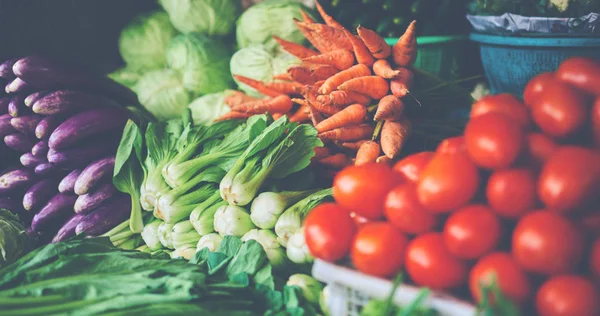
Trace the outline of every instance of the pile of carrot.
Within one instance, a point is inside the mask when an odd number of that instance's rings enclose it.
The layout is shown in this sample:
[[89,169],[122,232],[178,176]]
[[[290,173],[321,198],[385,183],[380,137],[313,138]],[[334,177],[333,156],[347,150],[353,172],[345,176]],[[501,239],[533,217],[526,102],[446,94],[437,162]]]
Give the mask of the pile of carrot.
[[410,121],[404,116],[404,98],[410,95],[414,80],[413,64],[417,56],[416,21],[412,22],[394,46],[390,47],[380,35],[373,31],[359,26],[356,35],[349,31],[324,11],[320,4],[316,1],[317,10],[325,23],[317,23],[305,13],[303,21],[295,20],[297,26],[315,49],[274,37],[282,49],[302,60],[302,64],[291,66],[286,73],[274,75],[273,81],[268,83],[241,76],[235,75],[237,80],[250,86],[263,95],[265,99],[256,99],[238,91],[226,98],[226,103],[232,110],[219,119],[243,119],[253,115],[268,112],[276,118],[287,114],[293,122],[311,122],[319,132],[319,136],[327,146],[317,149],[314,161],[336,170],[340,169],[350,164],[387,163],[398,157],[411,131]]

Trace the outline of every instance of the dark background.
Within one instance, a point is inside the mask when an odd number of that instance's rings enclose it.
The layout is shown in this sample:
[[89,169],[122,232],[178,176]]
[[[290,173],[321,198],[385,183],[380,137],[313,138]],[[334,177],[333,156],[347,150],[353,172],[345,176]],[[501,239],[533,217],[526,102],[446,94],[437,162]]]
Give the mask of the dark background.
[[77,64],[84,65],[94,71],[106,73],[119,67],[122,63],[118,50],[118,40],[121,30],[136,14],[155,9],[159,7],[156,0],[0,0],[0,60],[26,55],[40,54],[70,61]]

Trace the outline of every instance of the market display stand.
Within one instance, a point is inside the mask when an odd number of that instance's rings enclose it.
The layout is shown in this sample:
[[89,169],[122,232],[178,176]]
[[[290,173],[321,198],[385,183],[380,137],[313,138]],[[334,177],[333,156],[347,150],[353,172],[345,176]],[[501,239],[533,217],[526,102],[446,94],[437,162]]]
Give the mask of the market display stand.
[[[330,295],[325,301],[331,315],[339,315],[358,316],[362,307],[371,299],[386,299],[394,288],[391,281],[366,275],[352,269],[333,264],[317,259],[314,263],[312,273],[314,278],[330,286]],[[423,304],[438,311],[440,316],[471,316],[476,314],[476,307],[471,304],[437,292],[432,292]],[[398,306],[406,306],[418,298],[421,289],[410,285],[401,285],[397,290],[394,296],[394,303]]]

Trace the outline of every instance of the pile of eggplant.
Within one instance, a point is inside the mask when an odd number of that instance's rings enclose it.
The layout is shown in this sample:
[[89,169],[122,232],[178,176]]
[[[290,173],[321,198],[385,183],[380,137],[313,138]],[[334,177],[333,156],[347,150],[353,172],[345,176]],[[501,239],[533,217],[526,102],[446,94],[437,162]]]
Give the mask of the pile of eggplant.
[[[20,157],[9,166],[4,166],[10,158],[2,159],[4,169],[0,177],[0,206],[18,214],[29,227],[29,233],[36,235],[42,241],[60,241],[79,233],[94,236],[102,234],[126,220],[130,209],[130,197],[116,190],[112,183],[114,159],[124,126],[131,115],[126,106],[138,104],[134,93],[107,78],[94,75],[74,66],[37,56],[9,59],[0,65],[0,85],[5,85],[5,91],[0,94],[0,136],[4,143],[0,151],[15,151]],[[7,157],[5,152],[0,157]]]

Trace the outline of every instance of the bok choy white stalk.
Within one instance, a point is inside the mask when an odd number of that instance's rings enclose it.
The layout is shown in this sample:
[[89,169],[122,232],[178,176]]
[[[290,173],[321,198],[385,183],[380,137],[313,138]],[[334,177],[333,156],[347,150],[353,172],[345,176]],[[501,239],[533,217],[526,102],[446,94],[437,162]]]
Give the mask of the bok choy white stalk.
[[228,204],[220,198],[219,192],[215,190],[213,195],[204,202],[195,207],[190,216],[190,221],[197,232],[202,236],[209,234],[215,231],[214,228],[214,217],[217,210],[222,206],[226,206]]
[[172,224],[164,222],[162,222],[158,227],[158,236],[159,240],[163,247],[171,249],[174,249],[172,241],[172,229],[174,225],[174,223]]
[[226,205],[219,207],[214,216],[214,229],[222,236],[232,235],[238,237],[240,237],[255,227],[251,220],[250,216],[245,209],[237,206],[229,205]]
[[172,259],[180,259],[191,260],[194,256],[196,252],[196,245],[194,244],[186,244],[188,245],[183,245],[177,248],[170,254]]
[[159,239],[158,229],[162,222],[161,220],[157,219],[146,225],[145,226],[141,233],[142,238],[150,251],[156,251],[164,248]]
[[250,211],[251,213],[251,219],[256,226],[263,229],[273,229],[280,215],[284,212],[286,208],[311,194],[316,191],[312,190],[309,191],[272,192],[264,192],[258,195],[252,202]]
[[280,216],[275,225],[275,233],[277,234],[279,242],[282,246],[287,247],[288,241],[291,236],[302,227],[302,224],[306,216],[311,210],[325,199],[331,196],[332,192],[331,188],[318,191],[298,202],[289,208]]
[[223,239],[224,238],[220,235],[216,233],[211,233],[201,237],[197,244],[196,248],[197,252],[207,247],[209,251],[214,252],[218,249]]
[[245,242],[249,240],[254,240],[258,242],[263,248],[266,253],[270,263],[275,268],[280,268],[287,263],[287,259],[284,248],[279,244],[277,240],[277,236],[270,230],[252,229],[242,236],[241,240]]
[[172,229],[171,238],[173,246],[176,249],[181,247],[185,245],[193,245],[195,246],[200,238],[200,235],[196,231],[192,225],[187,219],[174,225]]
[[294,233],[290,237],[287,244],[286,253],[289,259],[293,262],[297,264],[301,264],[313,262],[314,260],[305,241],[304,228],[302,227]]

